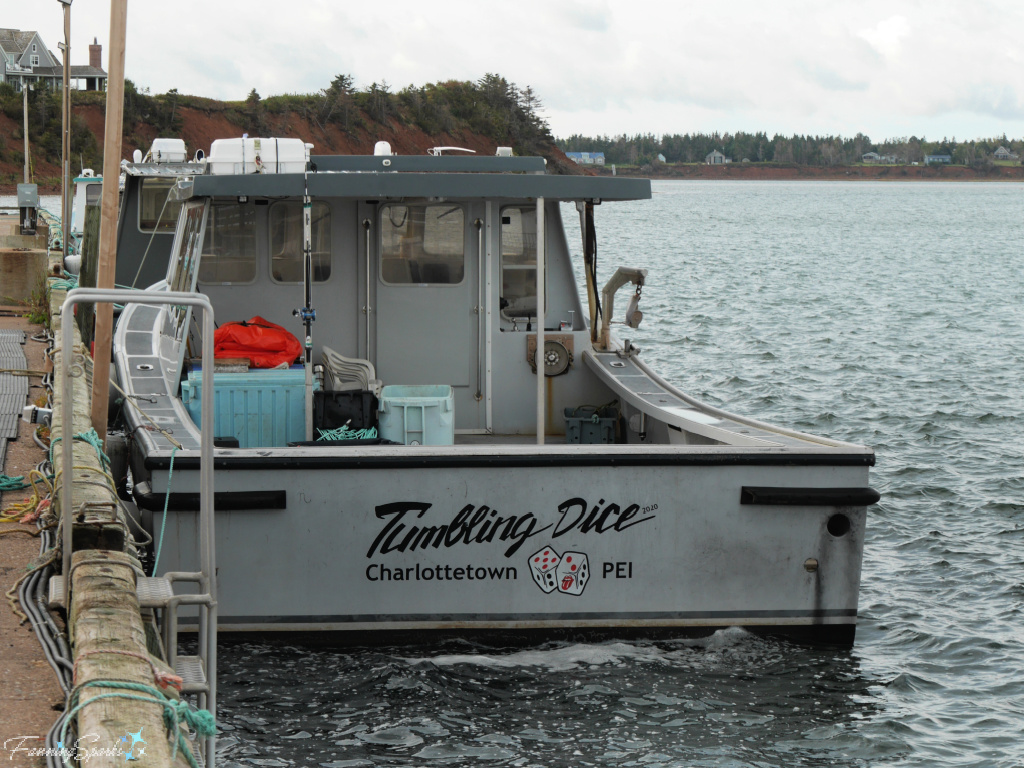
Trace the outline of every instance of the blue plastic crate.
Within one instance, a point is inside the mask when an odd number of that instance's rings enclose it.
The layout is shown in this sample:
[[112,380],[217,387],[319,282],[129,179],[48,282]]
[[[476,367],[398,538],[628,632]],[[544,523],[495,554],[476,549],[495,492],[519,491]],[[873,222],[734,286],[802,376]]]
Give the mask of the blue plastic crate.
[[[235,437],[240,448],[286,446],[290,442],[305,440],[305,370],[299,365],[286,370],[270,369],[257,369],[242,373],[216,373],[214,380],[214,431],[217,438]],[[201,386],[203,371],[197,368],[188,372],[187,380],[182,382],[182,401],[195,424],[201,424]],[[319,389],[318,382],[314,378],[314,389]]]
[[447,385],[390,385],[383,387],[380,398],[378,421],[378,434],[383,438],[407,445],[454,445],[454,407],[452,387]]

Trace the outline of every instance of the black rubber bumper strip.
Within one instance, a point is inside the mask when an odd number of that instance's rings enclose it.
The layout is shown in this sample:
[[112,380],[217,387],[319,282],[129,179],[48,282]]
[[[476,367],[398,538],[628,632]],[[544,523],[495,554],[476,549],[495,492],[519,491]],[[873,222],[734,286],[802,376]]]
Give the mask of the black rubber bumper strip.
[[[268,490],[266,491],[231,491],[214,493],[214,510],[230,511],[235,510],[287,509],[287,495],[285,490]],[[133,487],[133,496],[139,507],[151,511],[163,511],[165,503],[165,494],[154,493],[147,482],[140,482]],[[179,511],[198,511],[200,507],[200,493],[179,493],[171,492],[168,509]]]
[[740,504],[803,506],[870,506],[880,501],[880,493],[871,487],[822,488],[753,487],[744,486],[741,490]]

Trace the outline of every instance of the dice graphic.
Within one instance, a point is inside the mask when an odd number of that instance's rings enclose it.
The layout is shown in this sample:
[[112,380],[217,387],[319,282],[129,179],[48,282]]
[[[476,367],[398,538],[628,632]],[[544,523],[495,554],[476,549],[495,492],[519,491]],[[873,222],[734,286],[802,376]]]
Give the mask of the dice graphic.
[[556,575],[555,571],[561,559],[559,555],[552,547],[548,546],[540,550],[530,557],[529,561],[532,575],[535,581],[544,593],[552,593],[557,587]]
[[580,552],[564,552],[555,572],[556,585],[559,592],[572,595],[581,595],[589,579],[590,574],[587,554]]

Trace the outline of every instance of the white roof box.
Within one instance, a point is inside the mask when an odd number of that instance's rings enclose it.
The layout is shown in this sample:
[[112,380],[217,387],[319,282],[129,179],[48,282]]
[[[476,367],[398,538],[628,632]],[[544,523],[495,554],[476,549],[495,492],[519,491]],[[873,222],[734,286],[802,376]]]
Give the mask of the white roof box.
[[213,141],[207,160],[208,173],[216,175],[231,175],[265,173],[303,173],[310,158],[310,149],[314,146],[294,138],[244,138],[221,139]]
[[148,154],[151,162],[156,163],[182,163],[186,161],[187,154],[184,140],[177,138],[157,138],[153,142]]

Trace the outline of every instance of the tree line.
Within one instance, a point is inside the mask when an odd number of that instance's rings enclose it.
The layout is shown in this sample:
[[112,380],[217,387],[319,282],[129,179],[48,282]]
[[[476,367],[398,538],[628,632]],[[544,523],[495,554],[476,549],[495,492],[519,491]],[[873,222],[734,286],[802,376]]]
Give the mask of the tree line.
[[925,155],[948,154],[954,164],[982,167],[993,163],[993,153],[1001,146],[1020,156],[1024,156],[1024,139],[1010,139],[1005,136],[959,142],[955,137],[932,141],[914,136],[892,138],[876,143],[861,132],[851,138],[839,136],[781,135],[768,136],[765,132],[714,133],[687,134],[595,136],[573,135],[555,142],[562,151],[604,152],[606,163],[642,166],[658,162],[658,154],[668,163],[702,163],[710,152],[717,150],[733,161],[765,162],[817,166],[851,165],[862,162],[863,155],[870,152],[893,158],[897,164],[922,163]]
[[[555,143],[542,112],[542,103],[530,86],[522,88],[498,74],[488,73],[475,82],[454,80],[395,89],[384,80],[358,88],[351,74],[337,74],[327,86],[312,93],[278,95],[262,98],[254,87],[244,101],[224,102],[180,93],[175,89],[156,95],[127,78],[124,89],[124,139],[127,145],[146,146],[142,133],[181,138],[184,106],[208,112],[220,112],[243,132],[263,136],[270,135],[270,117],[293,112],[324,131],[330,124],[353,136],[362,131],[378,133],[377,127],[392,124],[417,127],[429,135],[456,134],[465,130],[490,138],[498,144],[511,146],[518,155],[538,155]],[[61,89],[42,84],[29,91],[29,136],[34,158],[59,164],[61,155]],[[0,110],[19,125],[15,137],[0,136],[0,160],[22,163],[23,96],[7,83],[0,83]],[[99,166],[103,152],[83,119],[73,114],[71,132],[72,165]],[[105,105],[106,93],[71,91],[72,105],[89,104]]]
[[498,74],[488,73],[476,82],[454,80],[417,86],[411,84],[397,91],[383,80],[358,89],[351,75],[341,74],[334,77],[328,86],[312,94],[292,94],[262,98],[254,88],[246,100],[241,116],[253,134],[265,136],[267,116],[288,111],[296,112],[323,129],[330,123],[349,133],[372,128],[374,124],[386,126],[389,121],[418,128],[428,135],[453,134],[465,129],[490,138],[500,145],[512,146],[517,155],[537,154],[554,142],[548,124],[542,116],[542,104],[532,87],[521,88]]
[[[47,87],[45,82],[28,91],[28,120],[31,151],[34,160],[42,159],[59,165],[62,152],[62,100],[61,89]],[[0,84],[0,110],[18,125],[13,136],[0,136],[0,160],[20,164],[24,161],[23,143],[24,105],[24,95],[5,82]],[[72,114],[70,137],[70,149],[72,158],[84,157],[91,160],[102,152],[97,147],[94,135],[80,117]]]

